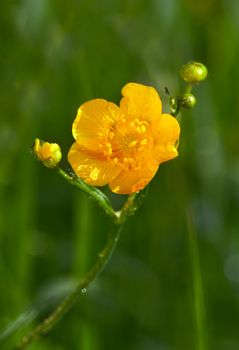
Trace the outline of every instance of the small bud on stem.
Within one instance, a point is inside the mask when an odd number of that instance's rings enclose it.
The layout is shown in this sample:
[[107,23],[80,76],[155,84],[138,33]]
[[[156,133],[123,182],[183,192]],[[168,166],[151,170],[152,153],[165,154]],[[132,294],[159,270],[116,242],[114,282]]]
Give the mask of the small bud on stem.
[[183,108],[190,109],[194,107],[197,101],[196,102],[196,98],[193,94],[189,93],[185,93],[184,96],[183,94],[180,100],[180,106]]
[[42,162],[46,167],[53,168],[59,163],[62,157],[62,155],[61,150],[59,145],[55,143],[50,143],[40,140],[37,138],[33,147],[34,154],[38,160]]
[[181,67],[180,74],[183,79],[187,84],[183,94],[177,97],[173,97],[169,95],[169,93],[167,88],[166,92],[169,96],[170,110],[171,115],[175,117],[177,116],[181,109],[190,109],[194,107],[197,101],[195,96],[191,92],[194,85],[199,83],[204,80],[207,76],[207,70],[206,66],[198,62],[191,61]]
[[207,70],[206,66],[201,63],[192,61],[182,66],[182,67],[180,71],[181,76],[186,83],[191,84],[196,84],[204,80],[207,76]]

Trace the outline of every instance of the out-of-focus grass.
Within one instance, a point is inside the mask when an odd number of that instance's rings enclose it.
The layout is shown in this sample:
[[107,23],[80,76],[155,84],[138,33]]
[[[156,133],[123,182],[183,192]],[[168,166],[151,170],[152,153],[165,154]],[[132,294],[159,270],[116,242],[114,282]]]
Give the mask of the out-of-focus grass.
[[190,208],[187,211],[187,219],[189,238],[189,247],[191,263],[192,267],[193,295],[194,309],[195,327],[195,331],[197,335],[195,341],[195,349],[202,350],[208,349],[207,319],[206,318],[205,303],[203,286],[202,275],[200,264],[200,260],[198,248],[197,235],[195,231],[194,214]]
[[0,63],[1,81],[0,104],[0,269],[1,277],[0,300],[0,330],[4,328],[39,295],[41,290],[59,278],[79,277],[96,256],[97,252],[105,242],[108,222],[92,203],[34,160],[28,151],[35,137],[60,143],[65,154],[72,142],[71,125],[80,104],[89,99],[99,97],[118,102],[121,88],[126,82],[133,81],[154,85],[160,92],[164,105],[164,111],[168,111],[167,99],[163,91],[166,85],[173,95],[181,89],[178,71],[181,65],[191,59],[202,61],[209,67],[208,81],[194,89],[199,102],[193,112],[185,112],[181,121],[182,131],[178,159],[162,166],[152,183],[144,206],[126,225],[118,249],[106,271],[80,300],[75,308],[48,337],[33,345],[31,349],[78,349],[183,350],[199,349],[194,311],[192,266],[195,262],[190,255],[185,212],[185,208],[192,207],[195,217],[194,229],[197,235],[205,300],[210,349],[233,350],[239,347],[238,323],[239,243],[238,235],[239,219],[238,213],[239,195],[238,137],[239,123],[238,85],[239,27],[238,17],[239,3],[232,0],[109,1],[73,1],[62,3],[55,1],[22,0],[5,2],[1,5],[0,20]]

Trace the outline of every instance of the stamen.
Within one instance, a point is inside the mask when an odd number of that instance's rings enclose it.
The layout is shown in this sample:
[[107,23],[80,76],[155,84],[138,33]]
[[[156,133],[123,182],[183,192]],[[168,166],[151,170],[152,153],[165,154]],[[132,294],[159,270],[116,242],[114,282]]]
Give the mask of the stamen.
[[107,149],[107,150],[104,151],[104,155],[107,156],[113,155],[112,154],[112,147],[111,143],[107,142],[105,145]]
[[132,128],[136,128],[135,129],[138,133],[142,133],[146,132],[147,128],[148,124],[149,125],[147,121],[143,121],[138,119],[139,118],[137,118],[133,120],[130,125],[131,125]]
[[109,138],[112,140],[114,138],[115,134],[113,131],[110,131],[109,134]]
[[140,141],[140,145],[146,145],[148,143],[148,139],[144,139]]
[[137,143],[139,141],[134,140],[130,142],[129,141],[128,147],[130,148],[134,147]]
[[146,126],[145,125],[141,125],[136,128],[137,132],[142,133],[146,132]]

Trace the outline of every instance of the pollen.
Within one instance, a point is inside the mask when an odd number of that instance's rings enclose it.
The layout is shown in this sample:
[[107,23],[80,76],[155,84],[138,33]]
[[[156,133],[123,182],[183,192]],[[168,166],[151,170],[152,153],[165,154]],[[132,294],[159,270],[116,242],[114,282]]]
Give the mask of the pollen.
[[114,138],[115,134],[113,131],[110,131],[109,134],[109,138],[112,140]]
[[111,143],[107,142],[105,144],[106,150],[104,151],[104,155],[107,157],[111,156],[113,152],[112,151],[112,147]]
[[145,125],[141,125],[137,127],[136,128],[137,132],[140,133],[145,133],[147,129]]
[[136,118],[130,123],[132,124],[130,124],[133,129],[138,133],[141,134],[141,133],[145,133],[147,129],[148,125],[149,126],[148,122],[143,120],[138,120],[140,119]]
[[147,144],[148,143],[148,139],[144,139],[140,141],[140,145],[142,146]]
[[130,148],[134,147],[137,143],[139,141],[134,140],[130,142],[129,141],[128,147]]

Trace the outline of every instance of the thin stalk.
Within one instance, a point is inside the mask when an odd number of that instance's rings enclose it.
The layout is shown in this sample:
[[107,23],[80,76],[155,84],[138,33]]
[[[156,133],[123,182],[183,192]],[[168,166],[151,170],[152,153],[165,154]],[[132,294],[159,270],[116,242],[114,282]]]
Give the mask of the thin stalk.
[[191,93],[193,86],[192,84],[187,84],[185,88],[184,94],[188,94]]
[[182,104],[183,98],[184,95],[187,94],[191,93],[193,86],[192,84],[187,84],[183,93],[178,97],[173,97],[169,96],[170,114],[176,118],[179,113],[180,113],[183,108]]
[[135,213],[140,207],[143,203],[148,192],[148,187],[150,186],[148,186],[142,190],[141,191],[136,193],[131,193],[133,194],[129,195],[121,210],[117,212],[116,213],[116,214],[118,218],[118,223],[122,223],[126,221],[128,217],[134,215]]
[[16,347],[16,349],[21,350],[26,348],[36,339],[50,331],[66,312],[73,306],[77,299],[81,294],[86,292],[87,289],[97,277],[105,267],[109,261],[113,253],[118,242],[123,225],[129,215],[133,215],[142,203],[146,195],[147,191],[146,189],[134,194],[129,195],[122,209],[118,212],[114,211],[107,197],[99,190],[86,184],[78,178],[74,178],[57,166],[56,170],[66,181],[82,190],[88,194],[97,202],[99,206],[105,210],[106,214],[110,216],[113,222],[113,226],[106,245],[104,249],[98,254],[98,257],[95,263],[91,269],[82,279],[76,287],[62,302],[53,312],[31,331],[28,335],[24,336]]
[[192,211],[188,209],[187,214],[187,221],[189,237],[189,245],[191,261],[192,268],[193,290],[195,321],[196,334],[197,336],[196,345],[195,349],[200,350],[208,350],[208,338],[206,330],[206,316],[204,295],[202,278],[200,265],[200,261],[198,247],[197,236],[195,228],[194,220]]
[[114,224],[112,231],[109,236],[107,243],[104,249],[98,254],[98,258],[96,262],[91,269],[79,283],[71,294],[66,297],[61,304],[57,307],[55,311],[46,318],[38,325],[33,330],[31,333],[23,337],[22,339],[16,347],[16,349],[20,350],[27,348],[34,340],[50,331],[55,325],[62,317],[71,307],[75,303],[77,299],[81,294],[86,292],[87,289],[105,267],[110,259],[116,246],[120,236],[121,231],[123,224]]
[[66,181],[72,185],[77,187],[90,196],[93,200],[97,202],[97,203],[105,212],[108,215],[114,220],[117,220],[117,217],[115,213],[107,196],[101,191],[98,188],[91,186],[88,185],[84,182],[78,177],[72,176],[65,172],[62,168],[58,167],[54,168],[58,174],[63,177]]

